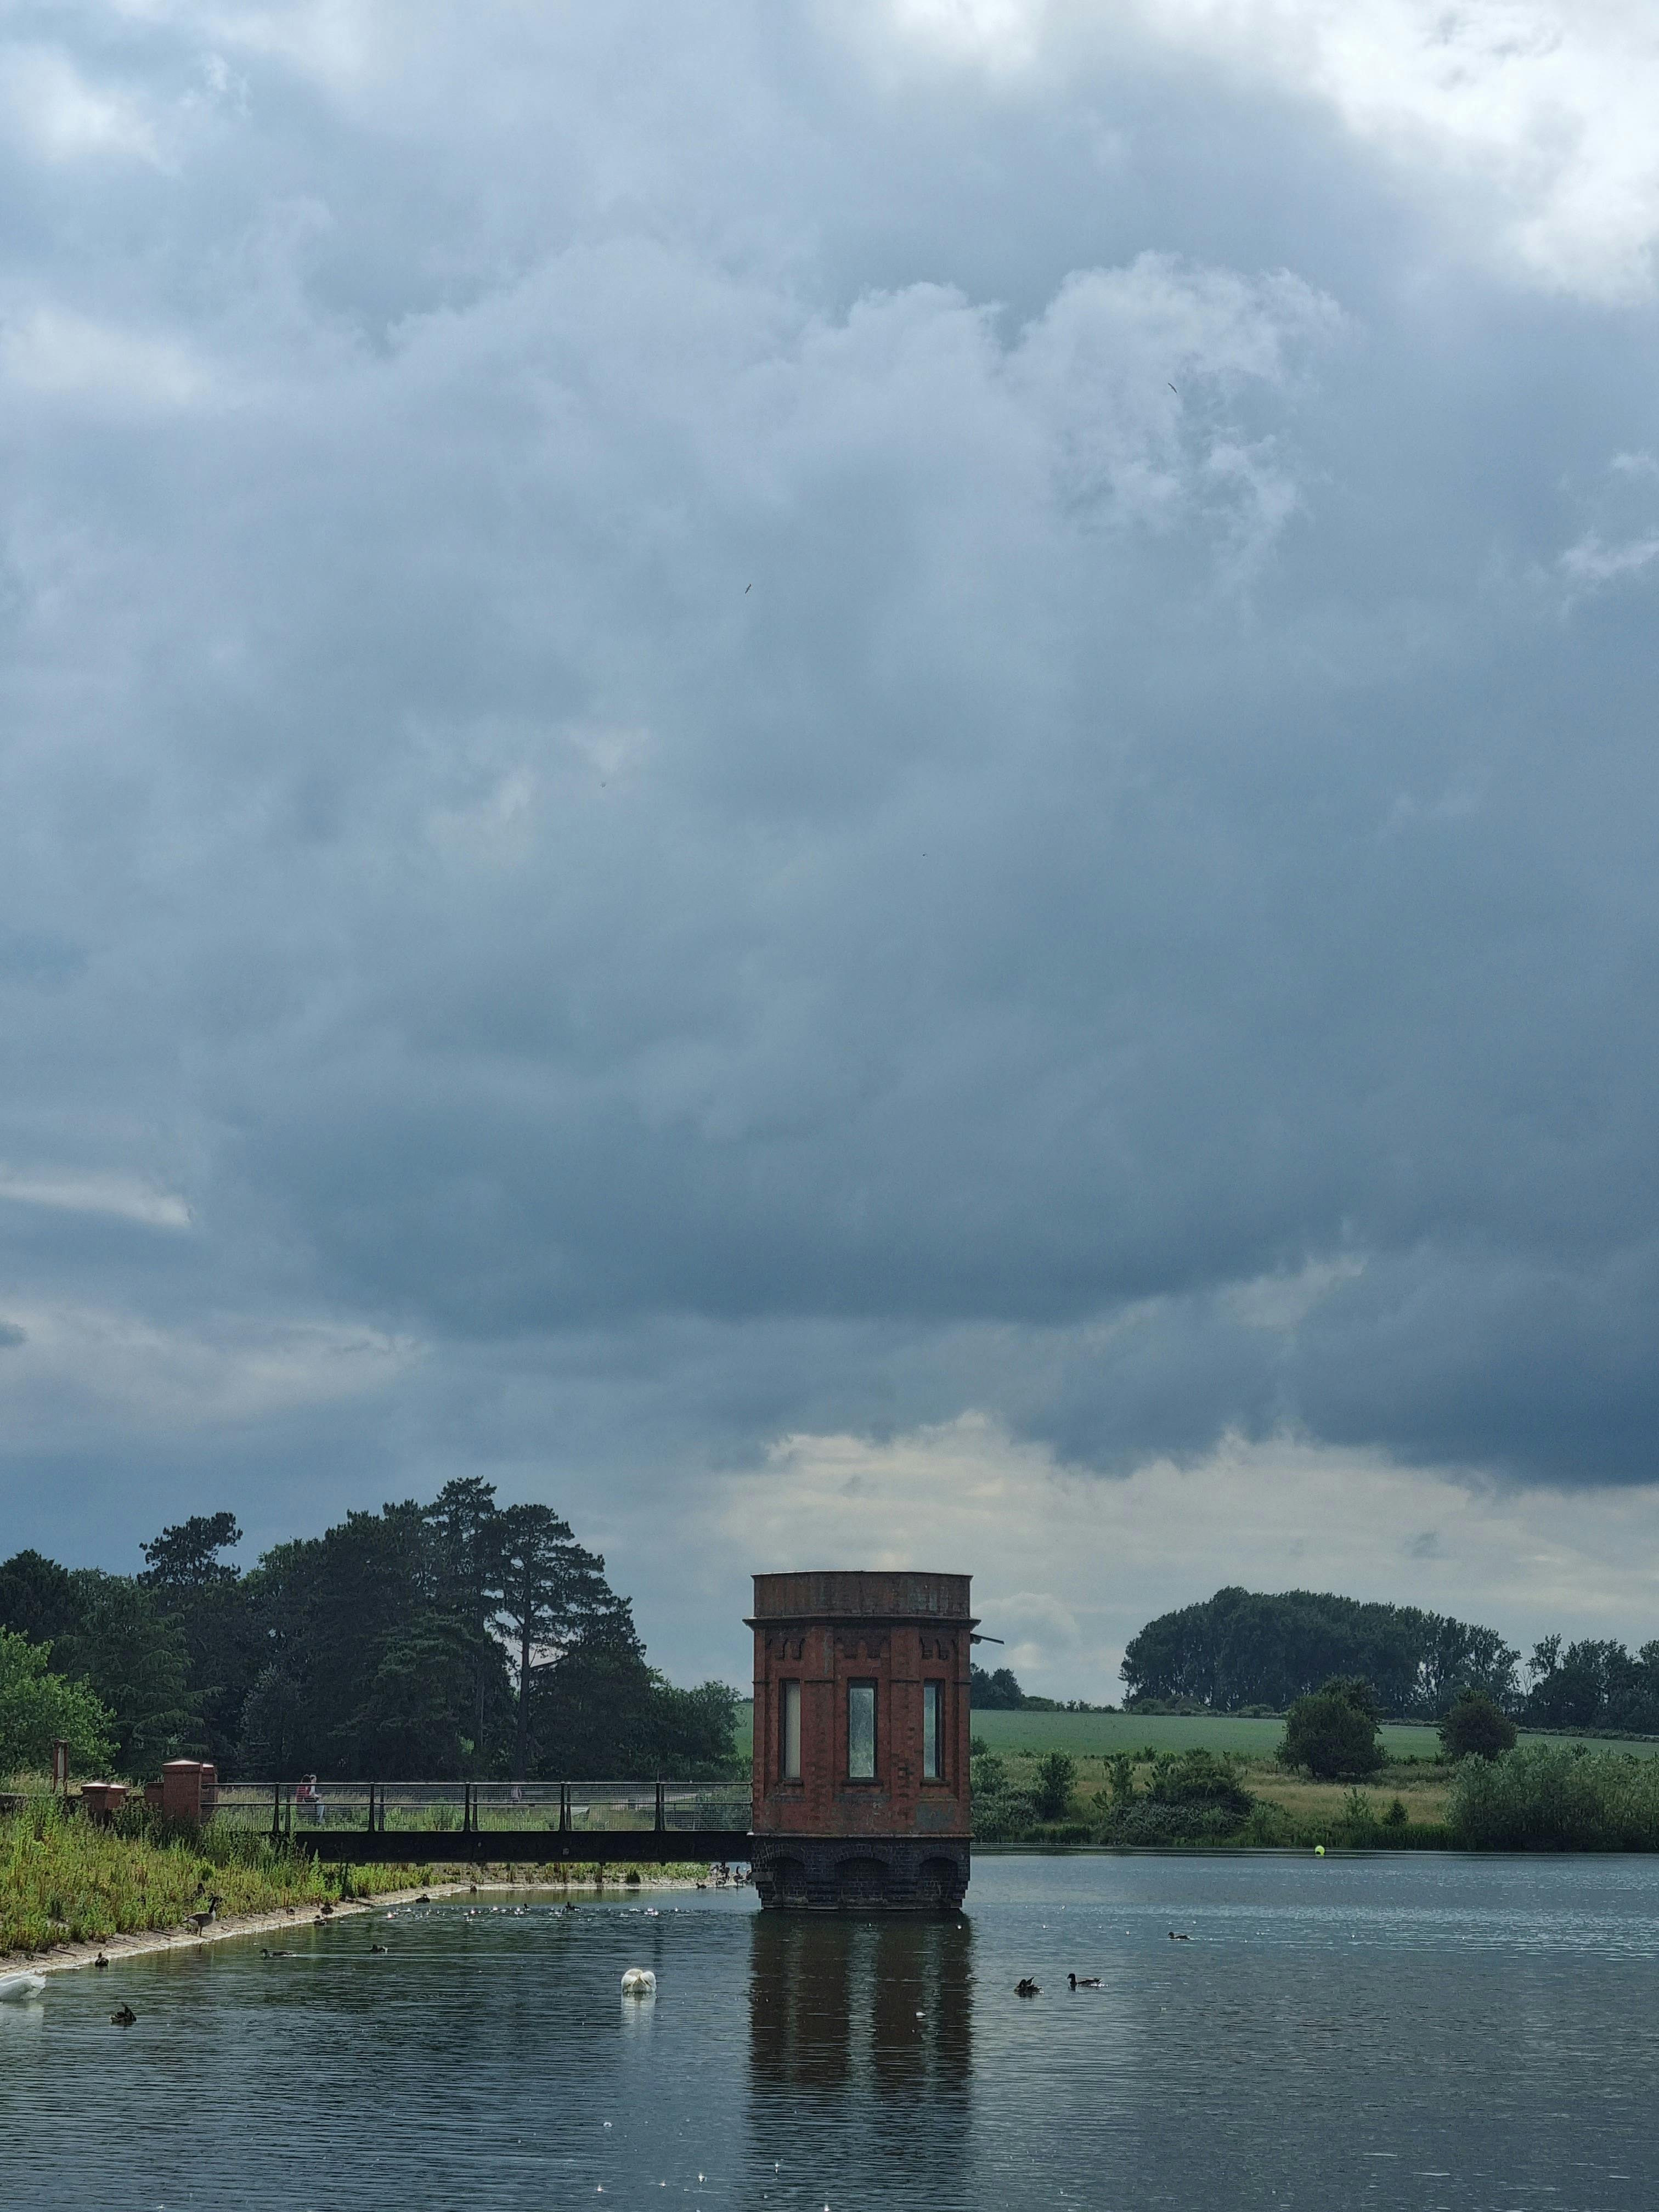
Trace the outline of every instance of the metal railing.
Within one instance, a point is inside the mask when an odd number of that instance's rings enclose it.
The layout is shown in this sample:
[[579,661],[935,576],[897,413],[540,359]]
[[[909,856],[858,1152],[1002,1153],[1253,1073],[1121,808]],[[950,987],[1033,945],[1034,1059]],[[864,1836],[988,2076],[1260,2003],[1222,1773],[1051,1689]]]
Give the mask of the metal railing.
[[459,1835],[546,1832],[549,1836],[747,1830],[752,1800],[748,1783],[665,1782],[447,1782],[240,1783],[219,1785],[216,1810],[219,1820],[281,1836],[349,1832]]

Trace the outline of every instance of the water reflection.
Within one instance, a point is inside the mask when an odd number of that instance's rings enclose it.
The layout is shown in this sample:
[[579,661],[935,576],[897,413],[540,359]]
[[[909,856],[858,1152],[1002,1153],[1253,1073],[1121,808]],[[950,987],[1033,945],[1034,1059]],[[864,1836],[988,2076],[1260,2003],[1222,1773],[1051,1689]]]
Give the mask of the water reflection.
[[754,2172],[811,2185],[817,2175],[845,2171],[847,2126],[851,2119],[889,2186],[906,2196],[908,2184],[949,2200],[966,2180],[973,2039],[974,1960],[972,1926],[969,1921],[762,1914],[752,1922],[749,1991],[750,2070],[749,2158]]

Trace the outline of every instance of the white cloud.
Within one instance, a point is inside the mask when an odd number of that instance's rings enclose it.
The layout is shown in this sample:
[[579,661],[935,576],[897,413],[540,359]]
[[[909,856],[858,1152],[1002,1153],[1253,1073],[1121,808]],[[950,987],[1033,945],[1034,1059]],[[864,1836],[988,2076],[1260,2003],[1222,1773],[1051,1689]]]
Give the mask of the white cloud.
[[189,1438],[210,1431],[254,1426],[314,1407],[333,1406],[383,1391],[407,1374],[421,1356],[415,1340],[366,1328],[328,1322],[258,1322],[228,1320],[193,1327],[169,1327],[114,1310],[65,1304],[41,1304],[14,1297],[6,1304],[6,1319],[24,1337],[0,1358],[0,1400],[9,1435],[21,1448],[86,1449],[123,1436]]
[[1267,1590],[1300,1587],[1423,1605],[1497,1626],[1523,1649],[1551,1629],[1641,1641],[1659,1603],[1659,1486],[1589,1492],[1506,1492],[1394,1465],[1381,1453],[1336,1450],[1280,1437],[1250,1445],[1232,1438],[1188,1464],[1152,1460],[1120,1481],[1068,1472],[1039,1447],[1014,1443],[995,1423],[974,1415],[882,1443],[846,1437],[795,1436],[779,1444],[762,1473],[723,1477],[709,1496],[710,1539],[768,1570],[848,1564],[972,1572],[975,1607],[988,1632],[1005,1635],[1027,1688],[1115,1703],[1123,1644],[1149,1619],[1231,1583]]
[[155,126],[143,103],[127,91],[94,83],[60,48],[34,45],[0,46],[0,128],[41,158],[61,162],[101,156],[135,159],[159,166],[161,158]]
[[55,307],[39,307],[0,324],[0,366],[15,384],[44,394],[90,397],[146,407],[179,407],[198,399],[209,386],[209,372],[189,348],[175,340],[136,333]]
[[79,1212],[107,1215],[150,1227],[178,1230],[190,1227],[192,1217],[189,1205],[182,1197],[139,1180],[117,1175],[66,1172],[17,1171],[0,1166],[0,1201]]
[[1595,586],[1641,573],[1659,556],[1659,532],[1613,544],[1605,544],[1599,535],[1591,532],[1567,550],[1561,556],[1561,567],[1576,583]]
[[[894,45],[979,66],[998,79],[1076,71],[1102,49],[1121,56],[1132,24],[1148,40],[1333,110],[1350,132],[1393,162],[1406,189],[1423,193],[1449,229],[1495,250],[1535,283],[1595,299],[1620,300],[1650,288],[1659,219],[1659,146],[1651,123],[1659,98],[1659,16],[1640,0],[1136,0],[1127,9],[1113,0],[886,0],[886,26]],[[862,9],[851,18],[866,45],[873,33]]]

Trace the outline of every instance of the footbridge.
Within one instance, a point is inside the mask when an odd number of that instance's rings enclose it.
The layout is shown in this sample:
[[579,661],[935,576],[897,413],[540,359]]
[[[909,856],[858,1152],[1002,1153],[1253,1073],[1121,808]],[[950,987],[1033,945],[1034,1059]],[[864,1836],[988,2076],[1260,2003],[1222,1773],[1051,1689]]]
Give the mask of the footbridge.
[[750,1860],[751,1794],[749,1784],[652,1780],[592,1783],[465,1782],[243,1783],[217,1785],[202,1814],[265,1833],[326,1862],[358,1865],[431,1863],[746,1863]]

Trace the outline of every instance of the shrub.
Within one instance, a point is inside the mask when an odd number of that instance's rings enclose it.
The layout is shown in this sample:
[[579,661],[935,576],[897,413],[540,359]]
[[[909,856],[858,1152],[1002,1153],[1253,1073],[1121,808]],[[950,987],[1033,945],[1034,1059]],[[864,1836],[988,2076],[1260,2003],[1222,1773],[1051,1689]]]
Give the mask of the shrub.
[[1131,1773],[1128,1795],[1120,1799],[1116,1794],[1117,1773],[1115,1770],[1112,1801],[1104,1809],[1101,1839],[1113,1844],[1152,1845],[1223,1841],[1234,1837],[1255,1808],[1255,1801],[1241,1785],[1231,1762],[1201,1748],[1178,1756],[1162,1753],[1155,1762],[1148,1790],[1145,1797],[1134,1797]]
[[1659,1760],[1631,1755],[1593,1754],[1580,1747],[1549,1744],[1527,1747],[1489,1759],[1468,1759],[1460,1764],[1447,1804],[1447,1824],[1458,1843],[1474,1849],[1659,1850]]
[[1383,1763],[1384,1755],[1377,1735],[1377,1711],[1370,1686],[1358,1678],[1334,1678],[1318,1692],[1298,1699],[1290,1709],[1278,1756],[1285,1765],[1304,1768],[1320,1779],[1346,1779],[1372,1772]]
[[1441,1721],[1439,1732],[1445,1756],[1455,1761],[1471,1755],[1489,1759],[1514,1748],[1518,1736],[1516,1725],[1484,1691],[1465,1686]]
[[1036,1771],[1036,1802],[1039,1815],[1047,1821],[1063,1819],[1070,1802],[1076,1778],[1075,1761],[1067,1754],[1052,1750],[1041,1759]]
[[1194,1805],[1221,1810],[1240,1821],[1249,1815],[1255,1801],[1240,1783],[1231,1761],[1200,1747],[1175,1758],[1163,1757],[1155,1764],[1148,1794],[1151,1802],[1172,1806]]
[[82,1774],[105,1767],[113,1755],[110,1713],[84,1685],[70,1682],[48,1671],[50,1648],[0,1627],[0,1778],[25,1769],[44,1772],[50,1765],[53,1739],[68,1741],[72,1763]]

